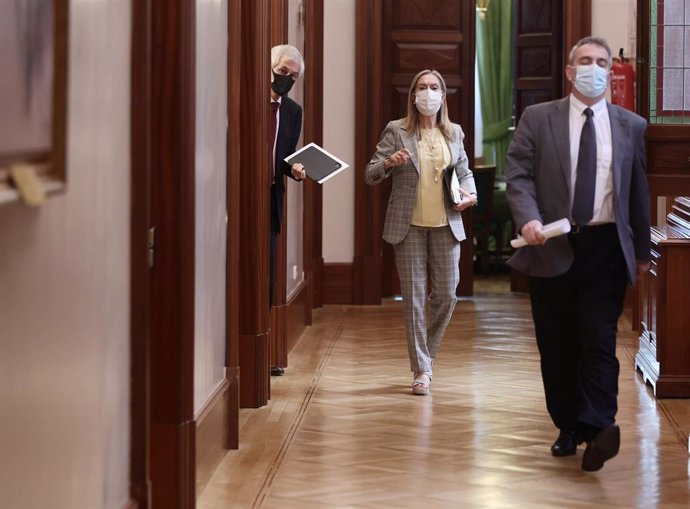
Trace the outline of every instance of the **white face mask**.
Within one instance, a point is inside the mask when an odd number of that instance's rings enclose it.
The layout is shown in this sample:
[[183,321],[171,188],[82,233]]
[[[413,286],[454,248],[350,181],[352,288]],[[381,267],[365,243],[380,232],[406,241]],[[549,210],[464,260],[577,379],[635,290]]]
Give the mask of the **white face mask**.
[[415,94],[415,104],[419,112],[424,115],[431,116],[436,114],[441,107],[443,94],[441,91],[429,89],[425,89]]
[[598,65],[594,64],[588,65],[579,65],[575,68],[576,74],[574,82],[574,86],[583,95],[591,98],[599,96],[605,92],[607,84],[608,74],[608,70],[604,69]]

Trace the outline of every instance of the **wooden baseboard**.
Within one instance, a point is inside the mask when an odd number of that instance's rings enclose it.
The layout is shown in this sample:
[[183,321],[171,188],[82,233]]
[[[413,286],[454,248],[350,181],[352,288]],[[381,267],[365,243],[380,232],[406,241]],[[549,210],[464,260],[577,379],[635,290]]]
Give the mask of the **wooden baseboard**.
[[627,287],[624,304],[624,315],[630,322],[633,331],[641,332],[640,323],[640,309],[639,294],[637,288]]
[[313,271],[311,274],[311,283],[313,299],[313,309],[320,308],[324,305],[323,292],[323,277],[324,261],[322,257],[313,259]]
[[309,324],[307,319],[308,315],[308,308],[310,305],[310,293],[313,291],[307,281],[303,281],[298,287],[289,300],[286,306],[285,326],[286,334],[286,350],[289,353],[297,342]]
[[326,263],[323,267],[323,304],[353,304],[353,263]]
[[122,509],[139,509],[139,505],[137,501],[132,499],[129,499],[122,507]]
[[228,438],[230,431],[230,405],[231,401],[230,382],[226,377],[210,397],[205,406],[201,409],[196,418],[196,488],[197,496],[201,494],[209,481],[213,473],[227,452]]
[[287,304],[280,304],[272,306],[269,318],[271,323],[269,344],[270,348],[269,357],[269,365],[283,368],[287,367],[287,357],[288,351],[287,347],[286,324]]
[[152,491],[151,500],[155,507],[167,507],[190,508],[195,507],[195,443],[196,435],[194,419],[180,423],[176,422],[151,422],[151,481]]
[[123,509],[146,509],[150,507],[151,491],[151,482],[130,482],[130,499],[124,507]]
[[263,333],[247,334],[239,334],[240,407],[241,408],[258,408],[267,405],[269,397],[270,377],[269,354],[270,356],[269,331]]
[[226,377],[231,385],[228,390],[229,398],[230,398],[229,407],[230,430],[226,440],[228,440],[226,445],[227,449],[239,449],[239,419],[240,397],[239,393],[240,379],[239,367],[226,367]]

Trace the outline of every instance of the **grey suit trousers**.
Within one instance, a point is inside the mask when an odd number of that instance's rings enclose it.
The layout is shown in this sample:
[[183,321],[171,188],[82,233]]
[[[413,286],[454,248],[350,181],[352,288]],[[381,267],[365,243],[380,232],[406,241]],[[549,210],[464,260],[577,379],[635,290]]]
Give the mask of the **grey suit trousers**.
[[[438,351],[444,334],[453,313],[456,303],[456,289],[459,283],[460,242],[455,238],[448,226],[431,228],[410,226],[408,233],[400,243],[394,245],[397,269],[401,285],[409,355],[412,372],[432,372],[432,363]],[[432,290],[428,294],[428,265]],[[426,307],[427,299],[429,303],[429,312],[427,320]]]

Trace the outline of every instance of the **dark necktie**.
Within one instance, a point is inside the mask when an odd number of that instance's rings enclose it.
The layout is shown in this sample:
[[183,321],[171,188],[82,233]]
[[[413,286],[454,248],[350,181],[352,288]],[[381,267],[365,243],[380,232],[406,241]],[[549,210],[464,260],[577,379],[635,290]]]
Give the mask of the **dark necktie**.
[[596,138],[595,129],[593,121],[593,112],[590,108],[586,108],[583,113],[587,117],[581,132],[576,174],[576,179],[572,213],[573,219],[577,225],[586,225],[593,217],[597,157],[596,152]]
[[271,103],[271,143],[272,153],[270,169],[269,174],[269,184],[272,185],[275,175],[275,169],[274,150],[276,138],[277,120],[277,114],[280,104],[279,102],[273,101]]

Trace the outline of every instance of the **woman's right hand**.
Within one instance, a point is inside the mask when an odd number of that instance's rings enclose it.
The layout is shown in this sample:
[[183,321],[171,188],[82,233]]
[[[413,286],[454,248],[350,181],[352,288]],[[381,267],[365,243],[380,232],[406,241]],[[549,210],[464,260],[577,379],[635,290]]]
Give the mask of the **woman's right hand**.
[[405,164],[410,160],[411,154],[409,150],[404,148],[394,153],[389,157],[385,159],[384,163],[384,167],[386,170],[400,165]]

